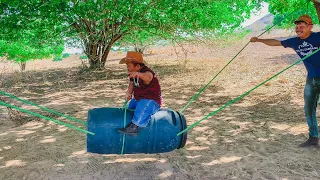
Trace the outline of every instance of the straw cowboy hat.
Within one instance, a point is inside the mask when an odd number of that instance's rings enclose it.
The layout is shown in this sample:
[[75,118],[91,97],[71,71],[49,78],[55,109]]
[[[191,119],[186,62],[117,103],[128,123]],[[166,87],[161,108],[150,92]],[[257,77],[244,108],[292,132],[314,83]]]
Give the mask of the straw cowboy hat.
[[143,58],[142,54],[138,52],[128,51],[126,57],[122,58],[119,63],[120,64],[136,63],[139,63],[146,64],[146,61],[143,60]]

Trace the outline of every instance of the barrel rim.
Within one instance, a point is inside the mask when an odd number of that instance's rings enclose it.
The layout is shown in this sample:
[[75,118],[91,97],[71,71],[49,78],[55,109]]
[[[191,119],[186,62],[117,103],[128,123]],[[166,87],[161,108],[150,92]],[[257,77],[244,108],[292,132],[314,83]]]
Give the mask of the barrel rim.
[[[187,128],[187,123],[184,115],[178,112],[177,112],[180,117],[181,125],[181,131],[182,131]],[[180,149],[182,148],[186,145],[187,137],[187,131],[186,131],[182,133],[181,137],[181,141],[180,146],[176,149]]]

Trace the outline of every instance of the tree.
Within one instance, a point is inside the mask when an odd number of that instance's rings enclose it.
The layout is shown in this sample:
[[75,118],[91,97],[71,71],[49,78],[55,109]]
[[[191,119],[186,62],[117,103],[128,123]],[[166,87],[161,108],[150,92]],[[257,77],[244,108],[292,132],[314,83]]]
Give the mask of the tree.
[[149,31],[134,31],[129,34],[123,37],[116,45],[121,46],[130,46],[134,48],[134,51],[142,53],[149,47],[156,44],[159,40],[162,40],[167,38],[164,36],[158,37],[160,36],[147,32]]
[[318,17],[319,23],[320,21],[320,0],[312,0],[312,1],[314,4],[314,6],[316,10]]
[[13,41],[8,41],[0,40],[0,52],[5,52],[7,53],[2,53],[0,56],[6,56],[7,61],[8,60],[12,60],[19,64],[22,71],[24,71],[26,67],[26,63],[28,60],[37,59],[41,59],[48,58],[52,55],[54,55],[58,56],[62,53],[64,49],[62,45],[53,47],[51,46],[32,46],[30,41],[27,41],[24,39],[21,40],[12,42]]
[[80,39],[85,48],[85,54],[89,57],[90,67],[95,68],[104,67],[106,61],[111,48],[113,44],[122,38],[130,37],[137,32],[143,32],[155,35],[160,37],[164,35],[176,36],[185,35],[193,35],[201,33],[203,35],[209,35],[215,32],[228,32],[232,31],[240,25],[245,19],[249,17],[252,10],[260,7],[261,0],[177,0],[173,1],[167,0],[88,0],[30,0],[26,1],[12,0],[2,0],[0,3],[1,12],[0,17],[0,23],[6,27],[0,30],[1,40],[13,42],[17,37],[13,31],[20,35],[27,31],[39,38],[32,41],[36,44],[61,44],[61,41],[67,39]]
[[320,0],[272,0],[268,0],[266,1],[270,3],[269,10],[270,12],[275,15],[274,21],[281,24],[279,25],[283,27],[287,26],[291,26],[295,25],[293,23],[297,18],[298,17],[303,14],[309,14],[312,18],[315,25],[320,19],[320,8]]
[[[63,50],[63,46],[64,42],[61,36],[61,27],[57,26],[53,23],[49,23],[45,20],[38,17],[39,12],[35,11],[36,7],[31,7],[32,4],[28,4],[28,2],[23,3],[26,8],[25,10],[18,7],[22,4],[22,2],[16,1],[11,1],[9,6],[9,3],[5,1],[3,3],[1,0],[0,5],[1,12],[0,17],[1,28],[0,31],[0,56],[6,56],[6,59],[14,61],[20,64],[21,70],[25,69],[26,62],[33,59],[38,59],[49,58],[53,56],[60,56]],[[34,10],[26,13],[26,9]],[[27,17],[27,14],[31,16]]]

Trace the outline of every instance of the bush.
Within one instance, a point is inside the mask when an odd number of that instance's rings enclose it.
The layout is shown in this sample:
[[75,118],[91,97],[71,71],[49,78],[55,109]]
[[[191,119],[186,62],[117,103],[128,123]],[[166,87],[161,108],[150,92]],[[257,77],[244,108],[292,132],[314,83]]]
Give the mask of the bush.
[[53,61],[62,61],[63,58],[61,57],[55,57],[54,56]]
[[81,58],[79,59],[88,59],[87,55],[83,55],[79,57]]
[[65,58],[70,57],[70,54],[66,53],[65,52],[62,56],[62,58]]

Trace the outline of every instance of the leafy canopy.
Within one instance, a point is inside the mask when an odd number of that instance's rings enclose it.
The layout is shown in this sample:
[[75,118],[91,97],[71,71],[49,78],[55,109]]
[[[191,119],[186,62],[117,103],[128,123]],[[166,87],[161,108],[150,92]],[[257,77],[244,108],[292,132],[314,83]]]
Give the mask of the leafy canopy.
[[269,4],[269,12],[275,15],[274,19],[274,23],[278,23],[280,27],[285,28],[291,27],[294,26],[294,22],[297,18],[303,14],[309,14],[313,20],[313,23],[316,24],[319,22],[316,10],[312,1],[308,0],[266,0]]
[[[165,0],[139,0],[135,1],[119,0],[41,0],[30,0],[26,1],[12,0],[2,0],[0,3],[0,23],[4,28],[0,28],[0,40],[13,45],[1,49],[1,54],[7,53],[11,59],[15,59],[19,57],[34,59],[40,58],[58,52],[56,47],[61,47],[66,39],[80,39],[86,48],[91,44],[100,43],[111,44],[123,37],[129,38],[133,35],[143,31],[147,34],[165,38],[187,34],[192,35],[197,34],[210,35],[215,32],[228,32],[232,31],[240,25],[250,14],[253,9],[259,8],[261,0]],[[20,45],[20,49],[15,48]],[[23,46],[24,51],[20,51]],[[20,56],[17,52],[21,52]]]

